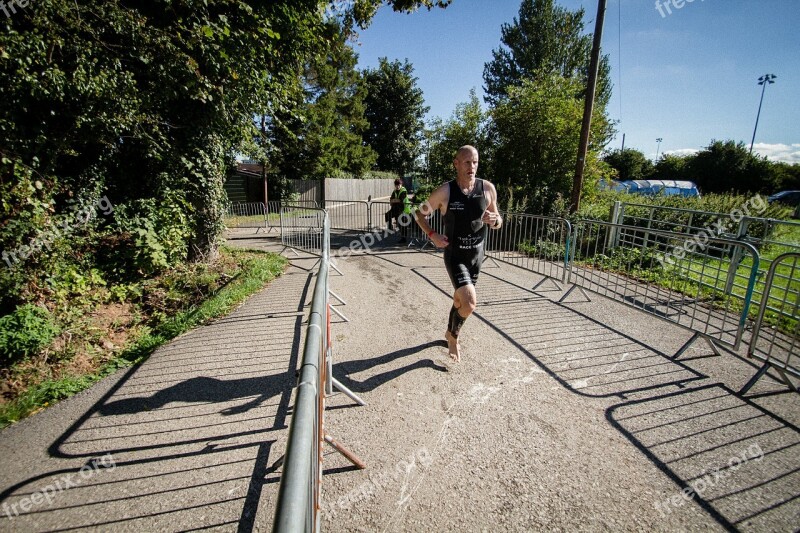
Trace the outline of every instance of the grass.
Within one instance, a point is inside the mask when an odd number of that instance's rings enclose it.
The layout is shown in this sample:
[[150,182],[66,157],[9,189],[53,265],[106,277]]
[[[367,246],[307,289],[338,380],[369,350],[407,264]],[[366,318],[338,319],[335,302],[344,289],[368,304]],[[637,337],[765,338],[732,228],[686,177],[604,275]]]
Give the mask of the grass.
[[[155,350],[177,336],[212,319],[228,314],[251,295],[263,288],[265,284],[281,275],[287,264],[286,259],[278,255],[253,251],[241,251],[223,248],[215,268],[208,269],[208,265],[197,265],[183,268],[160,277],[147,289],[157,298],[179,302],[166,312],[162,309],[138,309],[133,318],[126,326],[132,333],[123,347],[108,357],[92,357],[93,343],[78,343],[84,353],[73,353],[64,359],[73,361],[81,359],[92,362],[83,366],[83,371],[66,373],[54,379],[37,379],[28,361],[9,374],[15,378],[30,381],[11,400],[0,406],[0,429],[90,387],[98,381],[122,368],[141,363]],[[176,292],[176,286],[187,292]],[[59,360],[51,354],[51,361]],[[48,365],[47,372],[52,373],[52,368]],[[211,288],[206,291],[197,287]]]

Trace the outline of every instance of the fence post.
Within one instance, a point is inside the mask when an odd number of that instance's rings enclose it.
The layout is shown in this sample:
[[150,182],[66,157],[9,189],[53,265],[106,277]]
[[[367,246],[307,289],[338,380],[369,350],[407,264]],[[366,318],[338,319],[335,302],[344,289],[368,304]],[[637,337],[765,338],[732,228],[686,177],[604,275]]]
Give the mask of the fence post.
[[[732,255],[725,286],[725,294],[730,295],[734,285],[737,270],[742,259],[742,248],[736,246]],[[746,235],[750,220],[743,216],[739,223],[739,225],[735,239],[743,242]]]
[[[612,224],[620,224],[623,211],[622,205],[620,201],[614,201],[614,202],[611,208],[609,217]],[[619,243],[619,229],[612,226],[607,234],[607,238],[606,247],[610,249],[617,247]]]

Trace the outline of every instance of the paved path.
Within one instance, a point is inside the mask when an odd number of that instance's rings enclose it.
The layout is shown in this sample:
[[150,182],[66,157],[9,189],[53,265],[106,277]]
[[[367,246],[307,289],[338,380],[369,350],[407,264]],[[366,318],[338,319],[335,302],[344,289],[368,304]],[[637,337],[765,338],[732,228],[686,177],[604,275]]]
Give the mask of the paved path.
[[[669,358],[691,335],[687,331],[597,296],[590,302],[556,303],[562,292],[549,284],[530,290],[542,278],[506,265],[486,265],[478,286],[479,308],[463,329],[464,361],[448,371],[442,363],[441,342],[451,292],[439,255],[392,246],[391,241],[375,247],[373,255],[358,254],[336,262],[345,276],[331,275],[332,289],[348,303],[339,308],[351,321],[333,318],[334,375],[370,404],[359,408],[341,393],[328,400],[327,430],[368,463],[368,470],[357,471],[331,449],[325,458],[324,531],[660,531],[693,530],[794,531],[800,521],[800,399],[769,378],[762,379],[745,399],[734,394],[754,372],[752,364],[730,353],[711,358],[701,342],[676,362]],[[302,350],[305,308],[311,297],[313,259],[292,259],[294,267],[231,315],[176,339],[140,366],[113,375],[90,390],[0,432],[2,509],[1,531],[46,531],[88,528],[119,531],[270,530],[287,433],[297,357]],[[230,243],[281,251],[273,237],[241,229]]]

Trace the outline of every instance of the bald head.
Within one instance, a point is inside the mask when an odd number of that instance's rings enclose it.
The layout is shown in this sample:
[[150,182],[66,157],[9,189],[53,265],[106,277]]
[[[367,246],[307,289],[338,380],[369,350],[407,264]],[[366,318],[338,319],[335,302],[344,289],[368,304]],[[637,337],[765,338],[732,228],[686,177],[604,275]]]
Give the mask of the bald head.
[[478,153],[477,149],[473,146],[469,145],[464,145],[458,149],[456,155],[455,159],[461,159],[465,156],[469,156],[474,155],[477,157]]

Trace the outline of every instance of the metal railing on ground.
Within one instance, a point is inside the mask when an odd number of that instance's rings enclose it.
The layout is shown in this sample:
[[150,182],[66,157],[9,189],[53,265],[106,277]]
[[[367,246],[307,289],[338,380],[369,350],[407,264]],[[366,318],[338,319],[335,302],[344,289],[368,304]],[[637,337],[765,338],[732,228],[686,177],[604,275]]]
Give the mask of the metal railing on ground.
[[282,469],[273,529],[277,533],[300,532],[319,532],[321,522],[321,500],[323,448],[326,442],[358,467],[365,468],[364,464],[326,432],[324,423],[326,390],[332,392],[333,385],[363,406],[362,400],[335,380],[331,373],[332,364],[331,343],[331,314],[329,277],[330,267],[330,220],[323,209],[321,216],[320,258],[307,326],[301,365],[298,371],[298,381],[284,462]]
[[367,232],[371,231],[369,220],[369,203],[365,201],[325,201],[325,209],[328,211],[331,222],[331,229],[336,229],[360,232]]
[[324,223],[328,221],[326,211],[322,209],[293,205],[283,205],[280,209],[280,218],[281,240],[282,245],[293,250],[298,249],[316,256],[321,256],[325,247]]
[[770,369],[777,371],[784,383],[796,392],[798,389],[791,379],[800,380],[800,253],[790,252],[777,257],[771,262],[764,286],[764,293],[748,349],[748,356],[764,363],[759,370],[741,390],[740,394],[746,394],[755,383]]
[[685,234],[586,220],[574,223],[571,242],[569,282],[572,286],[560,301],[565,300],[574,289],[587,290],[605,296],[692,331],[694,335],[673,357],[679,357],[698,337],[708,341],[715,353],[719,353],[715,343],[738,350],[745,327],[759,265],[759,254],[752,245],[730,239],[709,238],[706,247],[674,257],[668,255],[676,243],[686,238]]
[[533,288],[537,288],[548,279],[564,282],[568,271],[568,263],[571,232],[571,225],[568,220],[561,218],[502,212],[503,226],[498,230],[489,230],[485,247],[487,258],[511,264],[528,271],[540,274],[545,277]]
[[[753,196],[748,203],[728,213],[724,213],[622,202],[617,202],[612,210],[612,222],[651,229],[675,232],[704,239],[704,235],[733,239],[751,244],[758,250],[761,260],[759,278],[754,288],[753,303],[760,304],[764,289],[764,281],[772,259],[785,252],[800,252],[800,222],[759,217],[750,215],[752,211],[761,212],[766,204],[766,199],[759,196]],[[692,246],[697,239],[684,239],[682,244]],[[733,260],[742,259],[734,256]]]
[[254,228],[257,230],[269,228],[268,219],[268,210],[266,205],[262,202],[235,202],[227,205],[224,217],[224,222],[228,228]]

